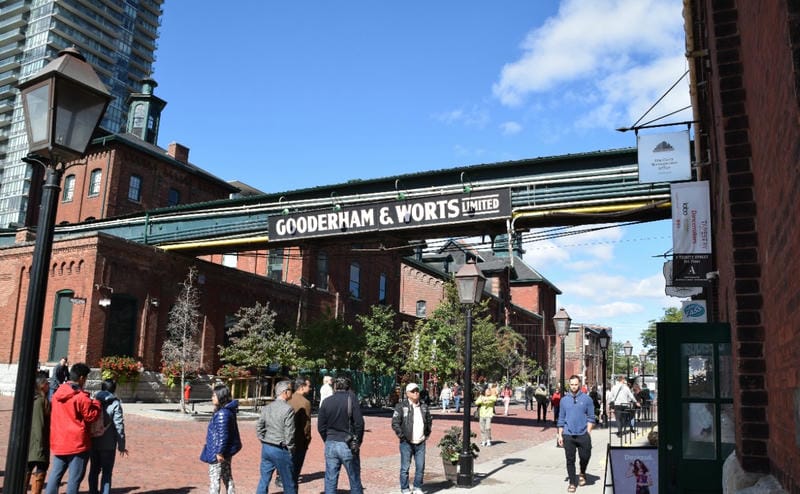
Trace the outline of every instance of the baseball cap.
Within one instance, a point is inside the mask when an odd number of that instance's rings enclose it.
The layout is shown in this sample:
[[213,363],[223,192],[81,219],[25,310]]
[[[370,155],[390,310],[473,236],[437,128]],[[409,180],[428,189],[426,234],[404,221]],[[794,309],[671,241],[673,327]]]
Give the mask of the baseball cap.
[[415,383],[408,383],[406,387],[406,392],[409,392],[415,390],[419,390],[419,386]]

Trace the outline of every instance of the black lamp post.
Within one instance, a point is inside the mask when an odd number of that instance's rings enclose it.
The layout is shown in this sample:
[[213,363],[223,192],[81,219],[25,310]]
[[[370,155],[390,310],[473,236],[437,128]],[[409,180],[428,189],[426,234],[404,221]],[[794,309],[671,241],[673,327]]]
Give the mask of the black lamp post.
[[67,162],[82,157],[94,132],[111,98],[110,94],[93,69],[75,48],[62,50],[57,58],[49,63],[39,72],[18,86],[21,92],[30,155],[23,160],[29,164],[44,166],[46,173],[33,256],[19,358],[6,461],[3,492],[7,494],[23,494],[28,490],[25,481],[36,369],[40,351],[42,327],[54,226],[61,180]]
[[603,386],[602,399],[603,405],[601,417],[601,420],[604,426],[607,425],[607,413],[606,394],[607,378],[606,374],[607,370],[607,351],[610,340],[610,337],[605,329],[602,329],[598,336],[599,343],[602,353],[602,378]]
[[473,458],[471,448],[471,407],[472,391],[471,370],[472,364],[471,360],[472,354],[471,346],[472,334],[472,305],[480,301],[486,280],[475,263],[469,263],[463,265],[456,274],[455,278],[460,302],[464,305],[466,318],[465,347],[465,360],[463,401],[464,407],[462,433],[462,448],[459,458],[459,468],[456,485],[464,487],[471,487],[473,483]]
[[556,333],[560,336],[561,342],[561,352],[560,375],[560,386],[559,393],[563,395],[565,388],[565,338],[568,334],[570,330],[571,321],[570,317],[564,308],[560,308],[558,312],[554,315],[553,320],[555,325]]
[[644,384],[644,377],[646,374],[645,370],[646,370],[647,351],[643,349],[640,353],[639,355],[640,359],[640,364],[641,368],[640,371],[640,376],[642,376],[642,384]]
[[630,341],[628,339],[623,346],[624,353],[627,358],[627,379],[630,384],[631,379],[631,375],[630,358],[632,354],[633,347]]

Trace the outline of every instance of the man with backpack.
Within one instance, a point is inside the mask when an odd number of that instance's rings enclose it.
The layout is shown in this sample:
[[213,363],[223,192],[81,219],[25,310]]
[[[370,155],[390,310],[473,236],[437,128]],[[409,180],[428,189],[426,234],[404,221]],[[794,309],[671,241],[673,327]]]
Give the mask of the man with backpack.
[[[91,455],[91,461],[88,481],[90,494],[110,494],[112,473],[115,462],[116,450],[123,456],[127,455],[123,410],[119,399],[114,394],[117,385],[113,379],[106,379],[101,384],[101,390],[95,395],[95,399],[101,403],[101,416],[91,427],[92,442]],[[98,477],[100,477],[100,488],[98,488]]]

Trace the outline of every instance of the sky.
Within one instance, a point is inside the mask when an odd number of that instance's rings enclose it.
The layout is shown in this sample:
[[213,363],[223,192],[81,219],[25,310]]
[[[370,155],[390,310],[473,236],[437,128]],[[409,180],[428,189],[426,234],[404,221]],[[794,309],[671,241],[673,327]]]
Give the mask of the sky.
[[[614,129],[654,120],[659,124],[692,120],[689,110],[655,120],[690,105],[681,0],[508,0],[500,3],[471,0],[406,1],[402,2],[299,0],[291,2],[240,0],[222,9],[214,0],[166,0],[153,77],[159,84],[155,94],[168,102],[161,119],[159,146],[178,142],[190,148],[190,161],[224,180],[239,180],[268,193],[445,168],[636,146],[636,135]],[[525,260],[563,292],[558,300],[575,322],[612,326],[614,341],[630,340],[639,353],[641,332],[651,320],[661,319],[665,307],[680,305],[680,299],[664,296],[663,257],[673,246],[669,220],[634,226],[615,226],[599,231],[525,244]],[[685,130],[685,125],[665,130]]]

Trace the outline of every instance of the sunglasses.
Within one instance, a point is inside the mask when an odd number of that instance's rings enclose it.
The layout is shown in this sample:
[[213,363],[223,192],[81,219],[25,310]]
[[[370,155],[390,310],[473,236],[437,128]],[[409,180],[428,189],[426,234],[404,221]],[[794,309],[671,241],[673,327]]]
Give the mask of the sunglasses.
[[410,390],[407,392],[414,393],[419,393],[419,389],[412,389],[414,390]]

